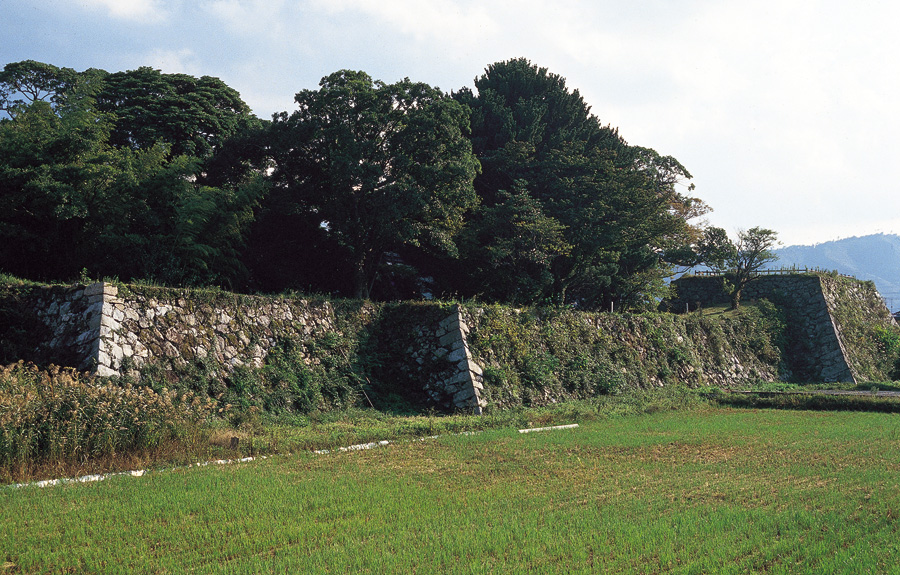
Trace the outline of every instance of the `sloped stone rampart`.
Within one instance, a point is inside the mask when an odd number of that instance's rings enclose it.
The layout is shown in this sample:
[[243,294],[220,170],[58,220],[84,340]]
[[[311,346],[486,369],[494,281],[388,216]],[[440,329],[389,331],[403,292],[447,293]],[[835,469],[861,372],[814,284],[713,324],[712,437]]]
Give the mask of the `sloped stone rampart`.
[[776,381],[779,377],[778,352],[765,338],[760,327],[749,316],[725,319],[659,314],[588,313],[562,309],[515,309],[498,305],[483,308],[467,307],[462,311],[470,330],[468,337],[473,358],[483,369],[483,399],[490,405],[508,407],[524,404],[543,404],[616,392],[626,388],[652,388],[679,383],[695,387],[709,386],[730,387],[761,381]]
[[[871,328],[894,323],[890,314],[872,283],[828,274],[797,274],[778,276],[763,276],[751,282],[743,290],[743,301],[767,299],[788,310],[793,332],[800,335],[791,353],[803,356],[790,359],[805,366],[805,379],[826,382],[855,382],[886,377],[875,369],[849,333],[853,319]],[[723,291],[723,277],[691,276],[674,281],[677,298],[667,302],[668,307],[675,311],[730,303],[728,295]]]
[[440,383],[445,393],[451,393],[454,406],[465,409],[470,408],[477,414],[481,414],[483,408],[487,406],[481,397],[483,386],[483,369],[474,361],[467,339],[470,330],[463,317],[461,309],[457,304],[451,314],[439,323],[437,335],[441,344],[448,350],[445,360],[454,365],[456,374]]
[[[356,341],[404,342],[399,346],[383,346],[376,360],[397,368],[372,372],[400,382],[394,389],[416,389],[429,406],[480,413],[487,405],[510,406],[518,402],[541,403],[605,392],[618,385],[647,387],[679,383],[727,387],[753,381],[779,379],[778,360],[740,320],[731,321],[672,315],[587,314],[568,310],[520,311],[509,308],[420,303],[412,304],[335,303],[315,299],[237,295],[214,291],[165,289],[100,283],[87,286],[31,288],[20,301],[46,329],[47,336],[26,360],[70,365],[106,376],[132,372],[149,365],[169,370],[197,361],[212,362],[225,374],[241,366],[262,367],[272,349],[285,339],[294,343],[309,366],[320,364],[320,343],[331,335]],[[800,310],[798,326],[807,340],[811,363],[820,366],[820,381],[847,381],[871,374],[864,363],[852,359],[862,346],[858,322],[848,309],[872,305],[867,285],[832,285],[815,275],[760,282],[747,291],[746,300],[776,294]],[[709,303],[724,299],[710,277],[679,288],[682,296]],[[370,362],[373,346],[349,349],[359,363]]]
[[[406,377],[419,382],[428,402],[444,409],[451,409],[480,414],[486,405],[481,397],[483,388],[482,369],[473,359],[467,340],[469,329],[464,320],[459,306],[453,305],[441,315],[440,321],[427,321],[420,312],[420,323],[413,328],[412,341],[405,351],[405,357],[394,358],[400,365],[399,371]],[[413,316],[423,306],[411,306],[406,310]],[[388,333],[381,337],[391,337]]]
[[885,366],[881,354],[881,342],[877,341],[877,330],[896,330],[897,324],[872,282],[864,282],[843,276],[824,275],[821,279],[823,296],[827,304],[832,325],[851,373],[856,381],[880,381],[888,378],[890,374],[890,366]]

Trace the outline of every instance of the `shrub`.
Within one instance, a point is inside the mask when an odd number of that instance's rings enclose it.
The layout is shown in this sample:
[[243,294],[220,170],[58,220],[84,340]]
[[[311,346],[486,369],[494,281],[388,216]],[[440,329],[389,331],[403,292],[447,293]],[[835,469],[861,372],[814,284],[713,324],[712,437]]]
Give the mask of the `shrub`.
[[878,349],[881,353],[883,366],[882,367],[883,371],[893,380],[900,380],[900,331],[892,326],[875,326],[874,333]]
[[192,393],[163,390],[158,393],[150,388],[116,384],[79,373],[72,369],[51,366],[45,371],[22,361],[0,368],[0,465],[28,464],[46,460],[79,460],[137,449],[154,447],[166,440],[186,436],[212,415],[216,406],[216,401]]

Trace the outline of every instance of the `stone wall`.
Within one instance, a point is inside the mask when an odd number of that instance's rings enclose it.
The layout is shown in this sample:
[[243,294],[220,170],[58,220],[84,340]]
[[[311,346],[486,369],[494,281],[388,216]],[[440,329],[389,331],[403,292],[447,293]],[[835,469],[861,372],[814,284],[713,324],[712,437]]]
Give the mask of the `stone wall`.
[[[402,368],[405,374],[421,382],[429,402],[445,408],[460,409],[480,414],[486,405],[482,398],[483,384],[483,371],[473,358],[467,339],[470,331],[459,305],[450,306],[450,313],[435,325],[425,322],[415,328],[415,341],[405,350],[412,362],[406,361]],[[405,358],[396,358],[402,362]]]
[[827,303],[831,321],[852,375],[856,381],[882,381],[888,378],[894,367],[889,360],[885,364],[885,355],[881,353],[884,342],[878,340],[879,331],[895,331],[898,325],[872,282],[865,282],[839,275],[822,275],[822,293]]
[[[794,365],[800,379],[827,382],[853,382],[886,377],[865,360],[862,348],[852,342],[847,331],[855,320],[859,325],[853,327],[869,332],[877,325],[889,325],[893,322],[887,309],[872,283],[830,274],[797,274],[759,277],[744,288],[741,300],[746,302],[765,298],[785,310],[789,323],[789,331],[794,334],[789,363]],[[723,277],[687,276],[673,282],[678,296],[665,305],[673,311],[728,304],[731,300],[723,290]]]
[[[17,354],[28,360],[38,363],[55,363],[85,370],[95,367],[92,359],[97,355],[102,307],[102,290],[97,286],[90,288],[83,286],[19,286],[13,289],[5,289],[0,297],[3,301],[1,323],[5,333],[3,344],[12,349],[4,350],[6,355]],[[9,356],[9,360],[18,359]]]
[[[619,385],[649,387],[679,382],[727,387],[782,377],[778,354],[748,316],[729,319],[709,319],[696,314],[674,315],[587,314],[566,310],[517,310],[500,306],[481,307],[421,302],[395,304],[239,295],[213,290],[184,290],[100,283],[87,286],[20,288],[13,302],[0,300],[0,309],[21,308],[22,313],[10,315],[41,337],[20,359],[88,368],[103,376],[138,373],[147,366],[173,372],[196,361],[213,365],[225,375],[240,367],[264,367],[268,354],[283,341],[291,341],[308,365],[321,365],[323,349],[334,338],[363,343],[340,352],[355,355],[349,359],[367,367],[376,387],[403,395],[419,395],[426,406],[480,412],[488,405],[509,406],[519,403],[542,403],[606,392]],[[747,288],[745,300],[769,296],[791,303],[795,329],[806,343],[801,350],[821,381],[845,381],[871,377],[874,372],[861,351],[872,343],[865,339],[864,326],[848,309],[871,308],[872,294],[867,284],[835,284],[818,276],[768,277]],[[728,301],[713,278],[684,278],[677,283],[682,300],[705,304]]]
[[[94,284],[102,289],[104,295],[96,369],[100,375],[116,375],[127,369],[138,369],[148,363],[156,363],[170,368],[184,362],[209,358],[228,371],[243,365],[261,367],[270,350],[284,337],[302,345],[327,333],[336,332],[342,336],[332,304],[327,301],[242,296],[218,292],[197,292],[128,288],[122,290],[111,284]],[[362,305],[358,310],[363,323],[373,310]],[[309,363],[315,363],[316,357],[307,357]]]
[[[367,331],[387,340],[397,337],[396,330],[377,321],[385,306],[364,302],[341,302],[341,310],[328,300],[237,295],[219,291],[170,289],[98,283],[86,286],[60,287],[33,287],[16,305],[31,310],[46,337],[22,360],[69,365],[105,376],[129,375],[139,378],[141,368],[150,365],[173,372],[195,361],[208,361],[221,368],[222,376],[241,366],[261,368],[272,349],[287,339],[296,345],[308,366],[321,362],[318,352],[324,339],[337,337],[359,340]],[[484,405],[480,398],[480,367],[472,360],[465,338],[468,331],[457,306],[448,306],[438,322],[419,317],[408,353],[395,360],[406,376],[419,382],[431,402],[443,408],[480,412]],[[415,317],[420,310],[412,307],[408,312]]]
[[470,329],[468,337],[473,357],[483,370],[483,398],[488,404],[502,407],[585,398],[630,388],[649,388],[675,384],[686,384],[693,387],[710,386],[731,387],[779,379],[779,353],[752,313],[726,318],[711,318],[698,315],[591,313],[562,309],[515,309],[502,306],[466,307],[463,312]]

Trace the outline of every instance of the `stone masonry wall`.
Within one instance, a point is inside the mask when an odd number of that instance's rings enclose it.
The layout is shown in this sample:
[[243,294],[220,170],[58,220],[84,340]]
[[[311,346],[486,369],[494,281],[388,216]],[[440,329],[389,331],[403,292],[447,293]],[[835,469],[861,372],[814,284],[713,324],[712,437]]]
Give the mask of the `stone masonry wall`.
[[103,300],[102,288],[98,284],[93,286],[75,286],[71,287],[53,286],[35,288],[26,298],[26,305],[30,307],[39,323],[45,327],[42,340],[38,344],[31,359],[40,362],[52,361],[84,370],[92,369],[95,365],[93,361],[97,354],[100,343],[100,328]]
[[[38,288],[24,305],[32,307],[37,318],[52,336],[26,359],[43,363],[57,363],[95,372],[100,376],[139,375],[139,369],[148,364],[171,370],[197,360],[211,361],[227,373],[240,366],[262,367],[270,351],[285,338],[297,344],[308,365],[318,364],[314,343],[327,335],[359,337],[359,333],[341,333],[350,330],[384,329],[372,325],[382,308],[378,304],[360,303],[337,312],[332,302],[276,297],[250,296],[213,292],[153,288],[96,283],[88,286]],[[407,357],[398,359],[409,376],[424,382],[424,389],[432,403],[444,408],[480,412],[484,405],[480,398],[480,368],[471,358],[465,339],[468,329],[461,319],[458,308],[454,307],[449,315],[435,325],[422,325],[417,329],[416,340]],[[439,368],[423,369],[425,355],[433,356]]]
[[[504,307],[486,314],[484,309],[435,303],[379,304],[364,302],[332,302],[315,299],[235,295],[219,291],[156,288],[99,283],[87,286],[30,287],[17,304],[29,308],[46,335],[26,360],[74,366],[106,376],[137,372],[147,364],[171,371],[195,361],[211,362],[227,373],[240,366],[262,367],[270,350],[286,339],[297,345],[308,365],[318,364],[317,343],[331,336],[387,342],[377,360],[394,368],[380,371],[385,380],[404,382],[397,389],[416,389],[429,405],[479,413],[489,404],[508,405],[510,398],[501,399],[496,388],[488,393],[486,369],[491,368],[493,383],[504,373],[520,370],[522,382],[544,374],[548,377],[547,389],[532,392],[533,401],[552,401],[591,392],[590,380],[582,390],[552,389],[554,379],[564,388],[570,373],[584,373],[586,378],[608,377],[632,386],[664,385],[678,381],[694,385],[728,386],[754,380],[776,380],[779,368],[768,352],[757,350],[739,322],[716,322],[662,314],[658,316],[527,312],[536,318],[527,325],[519,311]],[[869,373],[862,364],[846,358],[860,348],[858,324],[845,310],[855,305],[845,286],[838,290],[818,276],[767,277],[747,288],[745,300],[774,295],[793,303],[811,364],[818,366],[821,381],[851,381]],[[723,299],[714,278],[686,278],[678,281],[679,294],[687,301],[714,302]],[[564,346],[590,340],[590,346],[566,351]],[[855,291],[866,300],[864,284]],[[494,351],[507,348],[505,360]],[[572,365],[555,365],[561,357]]]
[[[798,360],[810,368],[809,379],[826,382],[855,382],[872,377],[848,344],[849,340],[840,324],[841,311],[849,307],[858,309],[863,321],[875,326],[890,321],[890,314],[871,283],[823,274],[798,274],[779,276],[762,276],[744,287],[742,300],[747,301],[766,298],[778,305],[787,307],[794,332],[801,334],[800,347],[792,352],[804,356]],[[723,277],[684,277],[675,281],[677,298],[667,303],[671,310],[679,311],[688,306],[692,309],[730,303],[723,289]],[[839,293],[838,284],[847,284],[850,288]]]
[[[261,367],[268,353],[283,338],[289,338],[302,345],[316,337],[329,332],[339,331],[331,302],[301,299],[267,298],[218,293],[202,294],[179,293],[168,290],[121,290],[111,284],[101,284],[104,295],[96,369],[100,376],[116,375],[127,369],[137,369],[150,362],[173,368],[180,363],[209,358],[228,371],[243,365]],[[359,311],[364,317],[372,311],[363,306]],[[307,357],[308,363],[315,363],[315,357]]]
[[712,318],[698,315],[603,313],[587,313],[564,309],[517,309],[501,306],[465,307],[463,313],[470,330],[468,340],[475,361],[483,368],[481,398],[492,406],[511,407],[586,398],[630,388],[649,388],[674,385],[734,387],[762,381],[776,381],[779,377],[779,354],[760,325],[752,317]]
[[822,292],[828,306],[830,318],[845,358],[856,381],[881,381],[889,378],[892,365],[885,365],[880,353],[883,342],[878,341],[878,330],[892,331],[897,329],[897,324],[872,282],[864,282],[843,276],[822,275]]

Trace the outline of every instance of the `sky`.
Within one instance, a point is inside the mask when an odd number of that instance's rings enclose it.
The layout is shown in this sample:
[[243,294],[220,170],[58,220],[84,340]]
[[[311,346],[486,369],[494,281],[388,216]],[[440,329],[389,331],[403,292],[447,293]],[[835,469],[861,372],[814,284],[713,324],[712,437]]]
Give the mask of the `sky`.
[[886,1],[712,0],[279,0],[0,0],[0,65],[29,59],[77,69],[100,68],[112,72],[151,66],[164,72],[216,76],[238,92],[260,118],[295,109],[293,95],[303,89],[316,89],[321,78],[340,69],[362,70],[388,83],[408,77],[449,91],[470,87],[491,63],[522,57],[565,78],[569,89],[578,89],[602,123],[617,127],[624,140],[676,158],[692,173],[696,194],[714,209],[705,219],[731,233],[757,226],[776,230],[783,245],[808,244],[876,233],[900,233],[898,181],[889,177],[900,153],[900,3]]

